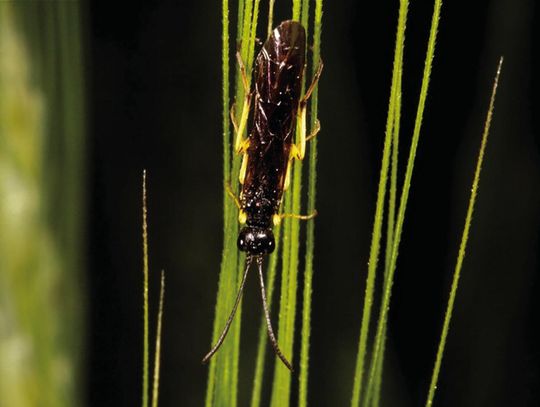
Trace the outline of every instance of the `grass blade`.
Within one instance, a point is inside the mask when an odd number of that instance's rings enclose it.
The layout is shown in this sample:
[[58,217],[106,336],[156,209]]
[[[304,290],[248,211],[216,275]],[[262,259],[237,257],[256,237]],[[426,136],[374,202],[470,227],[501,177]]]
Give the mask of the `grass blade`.
[[[225,189],[226,182],[230,182],[232,177],[231,158],[231,147],[229,115],[230,104],[229,99],[230,79],[229,64],[229,4],[228,0],[222,0],[222,80],[223,84],[222,91],[223,163],[223,177],[224,239],[224,248],[222,254],[221,267],[218,285],[218,292],[216,301],[215,316],[213,329],[212,344],[218,339],[219,331],[221,326],[220,322],[224,320],[225,307],[232,302],[226,298],[227,290],[234,286],[231,275],[226,273],[226,270],[230,269],[231,258],[234,254],[229,247],[228,241],[227,237],[234,227],[235,220],[232,215],[233,208]],[[217,392],[217,361],[212,360],[209,365],[208,377],[205,406],[210,407],[216,404],[214,399]],[[222,369],[226,368],[225,359],[219,364]],[[226,351],[226,348],[221,350]]]
[[146,177],[146,170],[143,170],[142,191],[142,213],[143,219],[142,228],[143,250],[143,366],[142,389],[142,407],[148,407],[149,397],[149,316],[148,293],[148,276],[149,272],[148,259],[148,238],[147,215],[147,200]]
[[383,152],[373,229],[368,268],[360,334],[358,352],[355,370],[351,403],[351,407],[359,407],[361,398],[367,343],[374,292],[375,278],[378,260],[384,212],[384,207],[390,158],[396,102],[398,94],[398,88],[400,69],[404,46],[404,37],[408,5],[408,1],[402,0],[400,5],[396,37],[396,45],[394,57],[392,81]]
[[[314,219],[307,222],[305,265],[304,278],[301,338],[299,387],[298,407],[307,407],[307,398],[309,366],[310,332],[311,328],[311,299],[312,289],[314,248],[315,244],[314,232],[315,226]],[[309,153],[308,192],[307,213],[311,213],[316,209],[315,205],[316,199],[316,174],[317,152],[317,136],[310,142]],[[322,0],[315,0],[315,9],[313,39],[313,47],[312,72],[316,72],[320,59],[320,50],[322,23]],[[318,115],[318,86],[314,91],[311,98],[311,119],[310,128],[311,130],[315,128]]]
[[[390,303],[391,289],[397,261],[398,252],[410,188],[411,184],[415,158],[418,145],[423,115],[428,88],[435,48],[436,39],[441,8],[442,4],[442,0],[435,0],[427,49],[424,69],[415,123],[407,164],[398,213],[390,263],[387,279],[388,283],[384,285],[384,289],[382,303],[377,324],[376,336],[374,345],[372,369],[375,369],[381,356],[383,337],[383,333],[386,329],[387,315]],[[368,384],[368,388],[373,385],[374,374],[370,374],[370,381]]]
[[[286,218],[283,223],[283,231],[282,242],[283,246],[282,255],[282,265],[280,303],[278,326],[278,341],[282,351],[287,358],[292,362],[292,337],[295,333],[291,331],[290,321],[295,319],[290,315],[296,313],[292,307],[296,297],[296,274],[297,270],[292,268],[293,258],[292,252],[294,247],[293,239],[292,222],[295,219]],[[275,407],[288,406],[290,402],[290,382],[291,372],[280,362],[276,360],[272,387],[271,406]],[[285,195],[284,210],[287,213],[292,213],[293,209],[294,193],[298,180],[293,167],[293,179],[291,183],[291,189],[289,193]],[[292,302],[290,296],[295,296]]]
[[80,369],[83,356],[84,318],[84,263],[82,255],[84,251],[85,175],[85,107],[80,5],[76,2],[0,2],[0,321],[0,405],[23,407],[31,406],[56,407],[80,405]]
[[[256,363],[251,401],[251,407],[259,407],[261,403],[261,398],[263,377],[265,366],[265,361],[268,338],[265,318],[262,315],[260,324]],[[268,268],[268,275],[266,285],[267,289],[268,307],[271,310],[273,293],[275,285],[275,281],[280,249],[281,251],[281,227],[277,226],[274,231],[276,245],[274,253],[270,258]]]
[[[283,264],[278,331],[278,338],[284,354],[292,361],[293,357],[297,294],[298,289],[297,284],[299,253],[299,238],[300,224],[298,219],[288,218],[284,222],[283,251],[282,265]],[[271,406],[285,407],[290,405],[291,373],[279,362],[275,367],[272,393]],[[302,180],[302,162],[296,159],[292,171],[292,179],[290,192],[285,196],[284,212],[297,214],[301,212]],[[308,26],[309,6],[309,1],[293,0],[292,18],[298,22],[302,17],[302,23],[307,30]],[[302,86],[304,90],[305,77]]]
[[[222,100],[224,176],[223,180],[224,226],[224,243],[216,304],[212,343],[216,341],[233,306],[243,267],[244,256],[239,256],[236,246],[236,238],[238,234],[237,209],[224,187],[229,184],[234,194],[238,193],[238,176],[240,165],[240,158],[232,149],[232,137],[229,120],[230,103],[229,98],[230,78],[229,41],[229,0],[222,0],[222,69],[223,91]],[[239,309],[225,341],[219,352],[210,362],[205,406],[236,406],[237,402],[238,364],[240,352],[241,303]],[[259,0],[241,0],[239,4],[237,30],[240,47],[239,51],[245,64],[250,81],[251,61],[253,53],[258,15]],[[236,68],[235,91],[237,106],[243,104],[245,92],[243,87],[239,69]],[[241,112],[238,108],[236,113],[237,121]]]
[[161,273],[160,286],[159,306],[157,319],[156,340],[155,344],[154,367],[153,383],[152,398],[152,407],[158,407],[159,391],[160,363],[161,351],[162,324],[165,290],[165,274],[163,269]]
[[432,406],[436,388],[449,328],[462,267],[465,256],[469,233],[477,195],[482,165],[486,147],[493,113],[496,94],[503,61],[503,57],[501,57],[498,66],[492,89],[490,101],[486,119],[476,166],[465,222],[461,240],[451,288],[444,319],[443,326],[436,356],[426,403],[426,407]]
[[[401,100],[402,72],[403,66],[401,61],[399,68],[400,71],[399,76],[394,122],[392,146],[392,155],[388,209],[387,232],[385,248],[385,260],[383,293],[386,286],[389,282],[388,280],[391,252],[393,242],[395,222],[397,188],[399,139],[401,111]],[[373,386],[367,389],[365,406],[379,407],[382,382],[382,373],[384,365],[384,358],[386,335],[386,325],[383,331],[382,337],[381,354],[374,371]],[[368,401],[371,400],[371,405]]]
[[267,33],[267,37],[270,37],[273,27],[273,13],[275,0],[269,0],[269,5],[268,20]]

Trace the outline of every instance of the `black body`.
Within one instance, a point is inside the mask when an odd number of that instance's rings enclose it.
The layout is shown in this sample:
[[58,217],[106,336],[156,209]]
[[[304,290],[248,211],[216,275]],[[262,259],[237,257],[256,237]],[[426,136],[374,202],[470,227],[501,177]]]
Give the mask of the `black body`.
[[241,208],[247,214],[246,225],[241,231],[238,240],[238,248],[253,255],[271,253],[275,245],[271,228],[273,215],[279,212],[295,129],[301,91],[301,85],[305,62],[306,35],[303,26],[298,22],[289,20],[282,22],[265,42],[256,59],[254,70],[254,105],[252,125],[249,134],[249,146],[247,150],[247,167],[240,198]]
[[302,78],[305,62],[305,31],[300,23],[293,21],[285,21],[278,26],[264,44],[255,61],[254,76],[255,87],[254,96],[253,119],[249,134],[249,141],[244,158],[245,172],[241,178],[243,184],[240,197],[240,208],[245,216],[246,224],[239,233],[237,244],[240,250],[247,252],[245,269],[232,311],[217,342],[203,359],[203,363],[208,362],[224,341],[238,307],[251,263],[255,258],[257,265],[261,294],[269,338],[276,354],[290,371],[293,367],[280,350],[272,328],[267,302],[262,271],[264,255],[272,252],[276,246],[272,230],[273,218],[279,211],[289,165],[292,158],[291,152],[299,108]]

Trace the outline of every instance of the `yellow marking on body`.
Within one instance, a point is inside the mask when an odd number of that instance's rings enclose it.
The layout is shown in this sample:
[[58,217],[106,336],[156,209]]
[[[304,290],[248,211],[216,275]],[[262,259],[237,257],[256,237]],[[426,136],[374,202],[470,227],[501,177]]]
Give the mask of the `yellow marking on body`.
[[245,211],[244,210],[240,210],[238,217],[238,220],[240,224],[245,224],[247,220],[247,215]]

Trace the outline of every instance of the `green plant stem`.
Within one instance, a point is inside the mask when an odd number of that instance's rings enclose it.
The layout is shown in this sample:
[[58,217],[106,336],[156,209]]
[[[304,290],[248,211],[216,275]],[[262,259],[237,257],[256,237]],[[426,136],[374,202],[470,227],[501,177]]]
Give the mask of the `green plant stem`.
[[[308,34],[310,30],[309,23],[309,5],[310,1],[308,0],[302,0],[301,9],[301,14],[300,21],[304,28],[306,32],[306,36]],[[305,80],[304,83],[305,85]]]
[[[284,225],[282,288],[280,307],[278,337],[281,348],[284,354],[292,363],[293,358],[297,295],[297,283],[299,252],[299,232],[300,224],[298,219],[287,218]],[[286,407],[290,405],[291,373],[284,365],[278,362],[275,367],[271,403],[272,407]],[[297,160],[293,164],[290,196],[285,199],[285,213],[301,214],[302,162]],[[293,20],[300,21],[302,0],[293,0]],[[309,13],[307,1],[304,5],[304,16],[306,20]],[[297,127],[297,139],[298,137],[298,125]]]
[[378,260],[383,219],[385,197],[387,184],[387,178],[390,160],[390,153],[391,147],[398,86],[400,72],[399,68],[404,46],[404,37],[408,5],[408,1],[402,0],[400,3],[393,68],[392,81],[383,152],[377,198],[374,222],[366,282],[364,302],[357,359],[356,363],[351,402],[351,407],[356,407],[360,405],[366,351],[374,292],[375,278]]
[[259,12],[259,8],[260,0],[255,0],[254,3],[252,19],[251,24],[251,30],[249,39],[248,54],[248,61],[253,61],[254,57],[254,53],[255,47],[254,47],[256,36],[256,31]]
[[155,344],[154,367],[153,383],[152,400],[152,407],[158,407],[159,393],[160,364],[161,352],[162,323],[164,302],[165,288],[165,274],[163,270],[161,271],[160,287],[159,306],[157,319],[156,338]]
[[[222,115],[223,137],[223,177],[224,237],[224,248],[222,254],[221,267],[219,279],[212,339],[212,344],[217,340],[225,315],[227,305],[232,303],[231,299],[227,297],[229,291],[235,288],[233,271],[231,265],[236,263],[235,253],[231,249],[230,235],[235,229],[234,209],[232,202],[226,192],[225,183],[230,182],[233,176],[233,171],[231,163],[231,140],[229,118],[229,90],[230,86],[229,59],[229,0],[222,0],[222,79],[223,83],[222,92]],[[225,353],[219,361],[212,360],[209,365],[207,388],[205,406],[210,407],[217,405],[216,399],[221,397],[219,389],[228,385],[227,372],[217,377],[217,370],[228,371],[228,357]],[[224,406],[227,402],[227,397],[223,395],[224,399],[219,401]],[[227,350],[224,344],[223,354]],[[239,12],[243,12],[243,8]]]
[[[216,305],[212,344],[216,341],[232,308],[239,285],[244,260],[244,256],[239,256],[236,244],[236,238],[238,234],[237,209],[224,187],[224,244]],[[240,349],[241,302],[227,337],[218,353],[210,362],[205,407],[219,406],[232,407],[237,405],[238,383],[238,369]],[[230,84],[229,59],[229,5],[228,0],[222,0],[222,55],[223,95],[222,101],[224,164],[224,186],[229,183],[234,194],[238,194],[239,186],[237,181],[240,165],[240,155],[231,153],[232,143],[229,120],[229,113],[230,109],[228,92]],[[258,12],[259,0],[240,0],[239,4],[237,32],[240,43],[240,48],[239,52],[246,66],[248,81],[250,80],[251,63],[250,56],[253,52]],[[235,85],[236,105],[236,117],[238,122],[245,95],[245,91],[238,65],[237,64]]]
[[[307,222],[306,243],[305,268],[304,276],[303,298],[300,359],[299,368],[300,368],[298,406],[303,407],[307,407],[307,393],[308,387],[310,335],[311,323],[311,301],[313,274],[313,264],[315,240],[315,236],[314,232],[315,226],[314,219]],[[316,175],[317,153],[317,136],[311,142],[309,152],[308,196],[307,209],[307,213],[311,213],[315,210],[316,194]],[[312,72],[316,72],[320,59],[320,50],[322,19],[322,0],[316,0],[315,7],[313,47]],[[318,87],[316,87],[313,92],[311,99],[311,118],[310,129],[315,129],[318,113]]]
[[[250,85],[251,76],[250,74],[253,60],[255,39],[258,19],[258,15],[260,0],[246,0],[245,3],[243,33],[242,37],[241,52],[244,58],[244,62],[246,65],[246,75],[248,79],[248,84]],[[230,388],[231,396],[235,403],[237,399],[238,385],[239,358],[240,354],[240,337],[241,309],[241,303],[236,317],[237,328],[232,332],[233,340],[232,373],[232,382]],[[245,259],[245,255],[237,255],[237,268],[238,272],[237,281],[240,281],[241,276]],[[235,177],[237,179],[239,171],[240,159],[240,155],[235,154],[235,161],[233,165]],[[245,95],[242,79],[239,74],[237,77],[237,87],[242,89],[242,99]],[[234,234],[235,240],[237,235],[237,229]],[[241,115],[241,110],[237,113]],[[238,253],[235,246],[234,250]],[[238,182],[234,183],[238,186]]]
[[[237,27],[238,27],[236,40],[235,44],[241,44],[242,42],[242,36],[243,32],[241,28],[243,20],[245,4],[244,3],[245,0],[240,0],[238,1],[237,22]],[[227,46],[228,48],[228,44],[227,42]]]
[[[286,218],[283,223],[283,231],[282,242],[283,246],[282,255],[282,264],[281,285],[279,315],[278,326],[278,335],[277,339],[281,349],[285,356],[292,364],[292,355],[289,349],[289,337],[290,333],[289,328],[290,313],[292,312],[290,301],[291,292],[290,287],[294,279],[291,277],[292,249],[292,224],[291,219]],[[271,406],[274,407],[288,406],[289,402],[290,380],[290,373],[286,367],[280,361],[276,359],[274,370],[274,375],[272,387]],[[284,213],[292,213],[293,207],[294,177],[291,183],[291,191],[285,195],[284,204]]]
[[268,21],[267,32],[267,37],[270,37],[273,27],[273,13],[275,0],[270,0],[269,3]]
[[[223,160],[223,170],[224,182],[230,182],[231,178],[231,151],[230,128],[230,117],[229,113],[230,107],[230,96],[229,91],[230,87],[229,72],[229,17],[228,0],[222,0],[222,138]],[[232,205],[230,199],[225,189],[226,185],[224,183],[223,187],[224,233],[229,229],[228,221],[230,220],[229,212]]]
[[464,227],[460,244],[457,260],[453,276],[452,284],[445,314],[442,330],[430,383],[428,395],[426,402],[426,407],[432,406],[443,356],[448,333],[460,276],[463,263],[465,257],[470,228],[479,185],[480,175],[486,147],[493,113],[496,94],[503,61],[501,56],[494,81],[480,148],[477,161]]
[[[392,284],[396,266],[399,247],[406,209],[411,183],[416,153],[418,144],[430,77],[435,48],[436,39],[442,1],[440,0],[435,0],[430,32],[427,49],[424,69],[419,100],[412,139],[410,148],[397,218],[388,277],[389,284],[385,284],[382,303],[377,324],[377,331],[374,346],[373,356],[374,360],[373,366],[377,366],[378,360],[382,348],[383,334],[387,320],[387,315],[389,308]],[[368,387],[373,384],[368,383]]]
[[[388,283],[389,269],[391,257],[391,250],[393,243],[395,220],[397,190],[399,135],[400,129],[401,107],[401,95],[403,67],[403,52],[398,67],[398,76],[396,100],[396,105],[394,113],[394,121],[391,151],[392,156],[390,182],[390,187],[388,205],[387,234],[385,248],[385,261],[384,274],[383,293]],[[375,375],[369,377],[368,382],[374,384],[366,389],[366,396],[364,406],[379,406],[382,381],[382,372],[384,365],[384,352],[386,337],[386,325],[383,332],[383,339],[381,355],[374,368],[370,367],[370,375]],[[370,363],[374,364],[373,355]]]
[[292,20],[296,21],[300,21],[301,3],[302,5],[301,0],[292,0]]
[[[268,339],[266,323],[264,316],[262,315],[259,330],[259,336],[257,350],[256,364],[253,383],[253,387],[250,407],[259,407],[261,403],[261,396],[266,353]],[[269,260],[267,281],[266,283],[268,307],[270,310],[272,305],[272,300],[275,284],[275,280],[279,256],[278,254],[282,247],[281,240],[281,227],[277,226],[274,230],[276,245],[274,253]]]
[[143,222],[142,227],[143,249],[143,367],[142,390],[142,407],[148,407],[149,397],[149,321],[148,292],[148,275],[149,271],[148,260],[148,238],[147,215],[147,201],[146,178],[146,170],[143,170],[143,174],[142,187],[143,187],[142,198],[143,203],[142,208]]

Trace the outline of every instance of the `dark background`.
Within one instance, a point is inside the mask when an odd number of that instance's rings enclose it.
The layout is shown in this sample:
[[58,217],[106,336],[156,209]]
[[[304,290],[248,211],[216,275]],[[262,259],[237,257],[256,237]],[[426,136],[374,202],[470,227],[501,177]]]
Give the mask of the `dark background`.
[[[221,59],[221,3],[205,1],[132,1],[128,5],[117,2],[90,2],[85,15],[90,134],[89,277],[89,305],[87,401],[93,406],[140,404],[142,336],[141,172],[148,169],[151,296],[158,297],[158,272],[165,268],[167,279],[160,406],[202,406],[208,369],[199,363],[210,344],[222,242]],[[436,398],[437,406],[530,406],[539,404],[538,298],[539,170],[537,100],[538,52],[533,43],[539,11],[533,0],[495,0],[487,1],[447,1],[443,6],[438,41],[392,299],[382,405],[415,406],[424,404],[461,233],[492,81],[500,54],[505,60],[473,224]],[[360,2],[349,0],[324,3],[322,50],[325,66],[320,83],[320,120],[316,242],[309,406],[344,406],[350,400],[390,83],[398,1]],[[411,2],[406,37],[401,158],[404,163],[412,131],[432,10],[431,2]],[[248,405],[261,309],[254,278],[245,289],[239,405]],[[290,2],[278,2],[276,21],[289,17]],[[262,1],[262,17],[267,12],[267,1]],[[236,5],[232,3],[231,22],[235,19]]]

